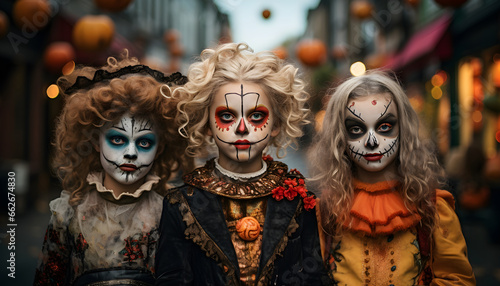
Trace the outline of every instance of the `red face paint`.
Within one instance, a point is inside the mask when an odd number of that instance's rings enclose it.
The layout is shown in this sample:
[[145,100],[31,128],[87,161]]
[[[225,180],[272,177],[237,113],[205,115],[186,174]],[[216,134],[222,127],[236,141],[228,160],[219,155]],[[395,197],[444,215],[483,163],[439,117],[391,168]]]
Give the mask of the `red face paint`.
[[222,131],[226,130],[228,131],[230,126],[235,123],[235,117],[232,112],[228,108],[224,106],[221,106],[216,108],[215,116],[215,120],[217,128]]
[[255,110],[255,111],[250,114],[249,119],[250,124],[256,128],[263,128],[267,125],[269,117],[269,110],[264,106],[258,106]]

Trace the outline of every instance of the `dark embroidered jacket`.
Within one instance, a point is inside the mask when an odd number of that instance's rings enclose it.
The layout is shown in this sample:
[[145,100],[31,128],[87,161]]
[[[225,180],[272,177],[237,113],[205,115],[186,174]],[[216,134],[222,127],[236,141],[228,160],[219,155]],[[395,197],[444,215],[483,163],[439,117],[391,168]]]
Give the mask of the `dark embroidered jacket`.
[[260,197],[268,201],[262,235],[262,246],[256,280],[258,285],[320,285],[331,284],[321,259],[315,210],[304,211],[302,199],[298,196],[291,200],[285,199],[278,201],[271,197],[271,190],[283,184],[284,180],[292,176],[287,170],[287,166],[279,162],[268,162],[268,170],[258,181],[237,183],[222,179],[214,175],[214,163],[210,160],[205,167],[199,168],[184,177],[186,185],[169,190],[164,201],[163,210],[160,226],[160,236],[155,264],[157,280],[155,285],[240,285],[240,272],[237,257],[226,222],[221,203],[221,198],[228,197],[246,199],[246,194],[254,194],[253,198]]

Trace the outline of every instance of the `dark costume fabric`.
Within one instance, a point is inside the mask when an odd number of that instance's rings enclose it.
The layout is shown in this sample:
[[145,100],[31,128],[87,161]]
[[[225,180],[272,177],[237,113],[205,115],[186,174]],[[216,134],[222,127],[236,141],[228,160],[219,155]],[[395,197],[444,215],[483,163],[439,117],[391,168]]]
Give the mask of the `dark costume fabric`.
[[[330,283],[321,258],[315,210],[304,202],[303,197],[297,196],[277,200],[273,196],[273,190],[283,185],[286,179],[303,180],[299,172],[289,172],[286,164],[269,160],[266,172],[259,177],[245,182],[233,180],[218,173],[214,166],[214,160],[210,160],[204,167],[197,169],[184,177],[185,186],[169,190],[165,198],[160,226],[160,237],[156,259],[156,285],[322,285]],[[263,228],[253,241],[242,240],[238,234],[236,225],[241,218],[250,216],[255,218]]]
[[157,176],[148,175],[144,184],[133,194],[124,193],[117,197],[102,185],[103,177],[100,173],[89,175],[87,179],[91,188],[85,195],[81,203],[74,207],[69,204],[70,193],[66,191],[62,192],[60,197],[49,203],[52,214],[44,240],[41,259],[35,275],[34,285],[56,286],[61,285],[73,285],[77,286],[86,285],[154,285],[154,261],[156,246],[159,236],[158,228],[162,205],[163,197],[151,188],[161,179]]

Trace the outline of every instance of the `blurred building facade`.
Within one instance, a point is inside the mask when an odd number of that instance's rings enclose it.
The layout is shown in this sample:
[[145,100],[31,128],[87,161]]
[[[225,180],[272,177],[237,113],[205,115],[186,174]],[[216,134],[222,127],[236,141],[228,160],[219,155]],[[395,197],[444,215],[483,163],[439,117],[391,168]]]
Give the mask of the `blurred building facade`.
[[[2,176],[13,170],[20,170],[18,180],[25,183],[23,188],[19,187],[18,194],[21,198],[31,192],[38,196],[48,189],[55,179],[50,173],[49,164],[52,149],[50,143],[53,139],[54,123],[61,110],[63,100],[60,96],[52,99],[47,96],[46,90],[62,73],[61,69],[55,71],[50,69],[44,57],[49,46],[55,42],[65,42],[74,48],[73,60],[76,64],[103,65],[108,56],[117,56],[127,48],[130,55],[138,58],[143,63],[167,73],[178,71],[185,72],[191,60],[205,48],[230,39],[228,17],[219,11],[213,0],[140,0],[132,1],[121,11],[112,11],[99,8],[96,4],[99,0],[37,0],[23,7],[23,0],[1,0],[0,5],[0,62],[2,66],[0,80],[0,117],[4,125],[1,132],[0,153]],[[77,49],[72,37],[74,27],[81,18],[88,15],[104,15],[110,18],[114,24],[114,33],[109,46],[98,51],[85,51]],[[33,7],[35,13],[31,15],[15,12],[17,5],[23,8]],[[89,41],[96,37],[99,29],[94,28],[95,34],[87,35]],[[19,202],[18,212],[22,212],[23,203]],[[50,7],[44,10],[46,3]]]
[[500,51],[500,2],[492,0],[463,0],[457,1],[435,0],[354,0],[332,1],[322,0],[316,9],[309,11],[308,34],[324,42],[327,48],[328,63],[335,66],[335,77],[341,79],[351,75],[349,69],[352,63],[360,61],[369,69],[389,69],[394,71],[403,84],[414,107],[420,115],[426,130],[424,135],[436,143],[441,154],[445,155],[454,148],[461,148],[470,145],[473,137],[481,137],[485,151],[490,157],[496,154],[500,140]]

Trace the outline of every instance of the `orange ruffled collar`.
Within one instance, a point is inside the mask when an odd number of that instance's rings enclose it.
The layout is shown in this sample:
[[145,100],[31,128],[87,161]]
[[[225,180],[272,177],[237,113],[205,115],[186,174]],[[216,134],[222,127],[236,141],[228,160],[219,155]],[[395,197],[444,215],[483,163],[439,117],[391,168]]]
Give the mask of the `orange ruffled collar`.
[[402,198],[397,190],[400,188],[400,182],[396,181],[387,181],[370,184],[364,183],[357,180],[353,180],[353,185],[355,193],[352,207],[350,213],[350,218],[343,224],[344,228],[359,232],[369,236],[387,235],[399,231],[406,230],[418,224],[421,219],[420,215],[410,210],[405,206]]

